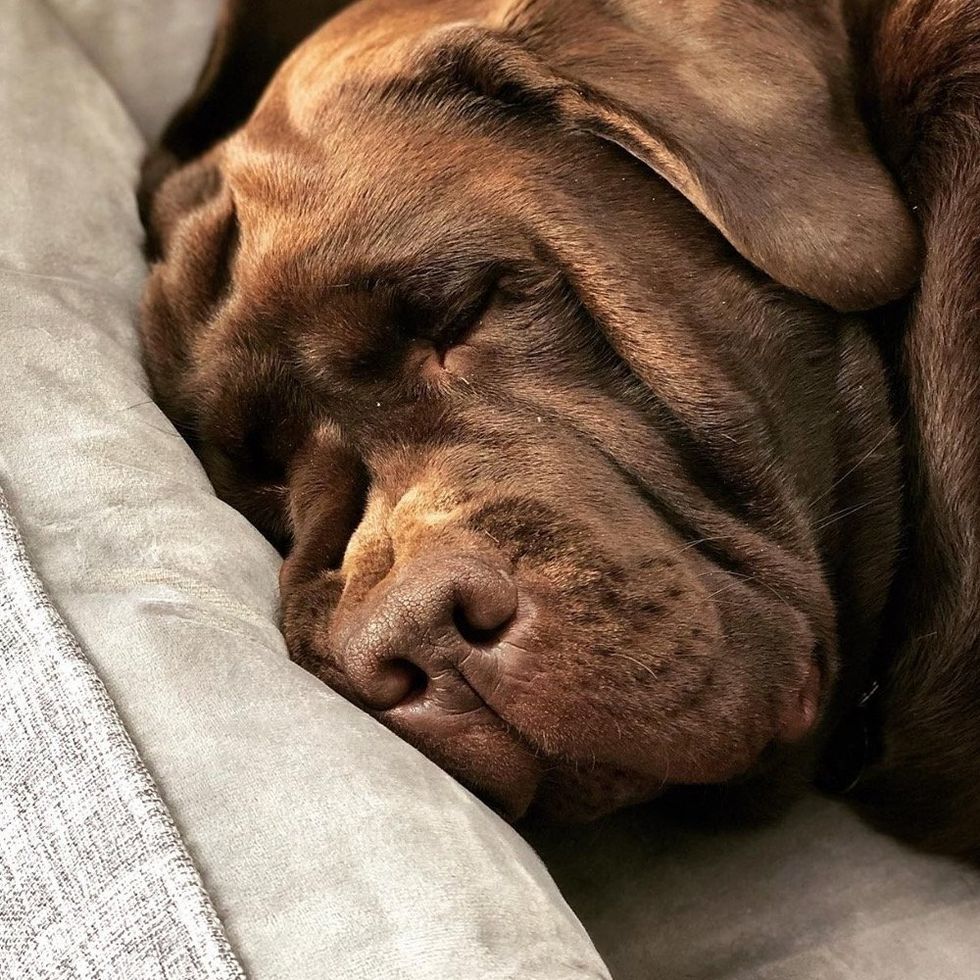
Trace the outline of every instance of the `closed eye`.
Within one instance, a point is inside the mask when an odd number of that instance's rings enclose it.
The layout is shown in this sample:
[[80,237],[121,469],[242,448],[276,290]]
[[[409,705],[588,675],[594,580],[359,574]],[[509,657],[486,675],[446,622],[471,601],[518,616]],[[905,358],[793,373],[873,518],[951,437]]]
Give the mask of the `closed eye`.
[[523,292],[518,288],[528,273],[506,262],[488,262],[481,267],[458,268],[448,261],[437,265],[418,265],[408,269],[392,269],[366,276],[351,277],[345,288],[368,295],[379,315],[362,322],[376,324],[374,335],[364,347],[363,355],[351,366],[363,374],[377,374],[390,365],[392,355],[400,359],[406,347],[419,343],[434,348],[440,360],[453,348],[465,344],[473,335],[492,307],[499,303],[513,301]]
[[450,349],[465,343],[473,334],[488,311],[500,294],[499,278],[495,277],[482,285],[480,289],[470,294],[468,299],[453,309],[445,316],[432,339],[434,345],[441,358]]

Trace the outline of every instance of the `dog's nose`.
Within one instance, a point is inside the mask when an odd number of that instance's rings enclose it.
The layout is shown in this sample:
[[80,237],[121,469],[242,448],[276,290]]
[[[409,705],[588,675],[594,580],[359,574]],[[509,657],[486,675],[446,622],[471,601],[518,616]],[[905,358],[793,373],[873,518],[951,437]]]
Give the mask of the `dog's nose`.
[[378,595],[369,596],[337,639],[346,673],[357,697],[370,709],[383,713],[419,697],[424,693],[438,694],[443,707],[462,710],[476,697],[458,674],[459,663],[476,645],[489,646],[497,641],[515,615],[518,603],[518,587],[509,570],[484,556],[452,553],[429,556],[401,568],[391,583],[381,583]]

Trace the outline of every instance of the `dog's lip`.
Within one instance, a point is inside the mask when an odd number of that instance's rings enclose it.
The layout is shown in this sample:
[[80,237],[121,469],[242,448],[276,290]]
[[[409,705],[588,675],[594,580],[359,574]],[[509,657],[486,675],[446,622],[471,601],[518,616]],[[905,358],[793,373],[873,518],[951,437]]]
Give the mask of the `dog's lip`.
[[[583,750],[580,755],[565,753],[551,754],[545,742],[537,737],[534,725],[526,723],[509,711],[500,693],[503,684],[532,687],[541,675],[507,668],[506,661],[515,654],[530,663],[534,662],[533,650],[536,644],[547,641],[538,616],[544,601],[531,590],[523,587],[519,594],[518,607],[503,636],[492,644],[474,645],[469,655],[458,665],[457,670],[465,682],[482,700],[485,707],[500,723],[510,739],[542,764],[542,780],[563,770],[578,772],[581,766],[596,767],[594,752]],[[640,768],[630,768],[630,772],[638,779],[663,779],[659,767],[656,774],[644,773]],[[524,810],[534,809],[540,793],[536,792]],[[660,781],[660,790],[664,788],[666,782]]]
[[816,657],[812,657],[804,669],[802,681],[785,701],[779,714],[776,737],[779,741],[791,743],[800,741],[812,732],[817,723],[824,700],[824,671]]
[[[417,729],[411,722],[413,713],[432,710],[425,696],[376,715],[381,721],[447,770],[462,784],[482,798],[507,820],[513,822],[524,816],[536,797],[543,773],[542,763],[532,747],[486,703],[474,704],[462,711],[438,711],[438,724],[434,730],[429,722],[424,735],[419,739]],[[466,744],[469,738],[475,739],[467,749]],[[488,755],[488,743],[492,748]]]

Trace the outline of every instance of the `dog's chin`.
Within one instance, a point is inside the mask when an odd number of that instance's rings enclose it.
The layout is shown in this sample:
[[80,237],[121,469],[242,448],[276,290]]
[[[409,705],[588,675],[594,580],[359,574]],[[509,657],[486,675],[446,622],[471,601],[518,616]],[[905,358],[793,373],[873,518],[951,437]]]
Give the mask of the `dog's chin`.
[[546,769],[534,785],[524,784],[518,787],[493,786],[494,781],[484,774],[459,773],[457,778],[509,822],[537,824],[570,824],[591,822],[626,807],[652,800],[665,790],[664,784],[632,772],[602,765],[585,767],[580,771],[563,765]]
[[558,766],[547,771],[523,818],[530,823],[557,823],[566,824],[591,822],[623,808],[652,800],[664,791],[665,785],[662,780],[654,780],[632,771],[602,764],[593,766],[572,767],[568,765]]
[[[649,802],[675,788],[722,786],[754,779],[768,765],[783,769],[788,758],[797,758],[802,747],[775,735],[756,756],[750,758],[740,755],[706,760],[696,769],[671,771],[664,775],[654,774],[659,765],[651,759],[651,768],[642,771],[643,758],[634,758],[633,763],[620,766],[583,757],[576,761],[547,759],[510,726],[496,732],[496,750],[491,758],[479,753],[442,761],[443,766],[461,782],[481,797],[509,822],[527,822],[533,824],[570,824],[590,822],[625,808]],[[522,776],[518,781],[511,778],[515,771]]]
[[[665,779],[635,769],[596,761],[593,757],[586,760],[549,759],[511,726],[495,733],[493,754],[488,756],[480,752],[457,755],[451,764],[443,757],[443,766],[462,783],[483,799],[502,817],[511,823],[522,822],[556,824],[587,823],[627,807],[654,799],[667,788]],[[480,746],[481,751],[489,746],[488,742]]]
[[625,807],[652,799],[665,789],[665,781],[629,769],[593,762],[549,761],[527,745],[514,730],[485,730],[479,744],[431,747],[415,744],[508,822],[576,823],[589,822]]

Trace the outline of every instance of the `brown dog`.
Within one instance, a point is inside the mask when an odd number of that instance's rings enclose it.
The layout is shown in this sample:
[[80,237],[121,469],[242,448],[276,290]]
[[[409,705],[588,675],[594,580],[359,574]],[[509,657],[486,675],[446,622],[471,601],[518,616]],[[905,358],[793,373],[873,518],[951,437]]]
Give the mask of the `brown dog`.
[[[866,752],[873,703],[860,713],[853,763],[876,762],[861,786],[908,837],[968,854],[980,846],[977,620],[977,489],[978,363],[958,364],[975,295],[940,271],[930,250],[949,246],[964,271],[977,248],[952,239],[976,221],[977,209],[936,218],[930,201],[978,176],[976,133],[964,137],[965,172],[941,172],[944,114],[968,128],[955,98],[975,98],[980,86],[968,72],[958,95],[931,102],[952,62],[980,52],[980,27],[965,0],[912,0],[891,5],[733,0],[362,0],[317,29],[339,3],[229,3],[200,84],[146,164],[141,198],[153,268],[142,313],[146,362],[157,398],[197,449],[218,491],[282,548],[283,627],[292,656],[511,815],[591,816],[675,786],[739,781],[755,797],[778,776],[796,785],[871,680],[888,692],[881,752]],[[919,272],[919,236],[906,200],[872,146],[859,105],[928,221],[925,283],[899,358],[904,303],[875,314],[885,351],[857,312],[882,307],[909,293]],[[911,555],[930,579],[894,602]],[[900,548],[903,499],[916,518],[906,548]],[[941,374],[957,361],[959,406]],[[904,651],[886,673],[880,646]],[[900,442],[912,453],[904,481]]]

